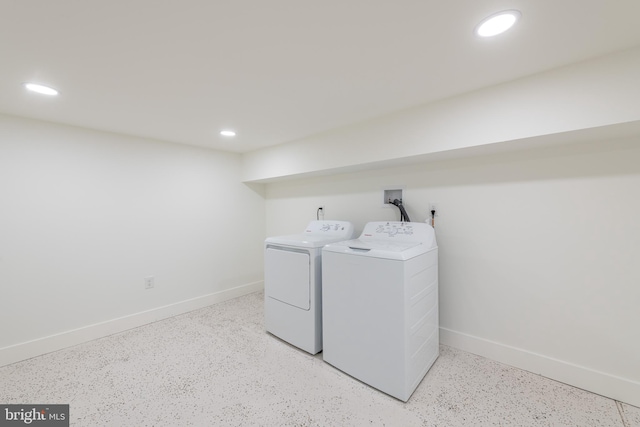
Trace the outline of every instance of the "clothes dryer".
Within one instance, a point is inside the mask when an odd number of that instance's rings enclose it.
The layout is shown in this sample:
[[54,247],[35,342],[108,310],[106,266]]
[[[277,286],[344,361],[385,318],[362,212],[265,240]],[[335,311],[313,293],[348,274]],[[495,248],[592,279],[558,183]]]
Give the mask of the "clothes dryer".
[[323,252],[323,359],[340,370],[402,401],[408,400],[439,355],[438,282],[438,250],[433,227],[425,223],[385,222],[369,222],[358,239],[325,245]]
[[273,237],[267,238],[265,242],[265,274],[264,278],[265,294],[265,327],[268,332],[311,354],[315,354],[322,350],[322,267],[322,249],[326,244],[353,238],[354,230],[352,223],[344,221],[311,221],[302,234]]

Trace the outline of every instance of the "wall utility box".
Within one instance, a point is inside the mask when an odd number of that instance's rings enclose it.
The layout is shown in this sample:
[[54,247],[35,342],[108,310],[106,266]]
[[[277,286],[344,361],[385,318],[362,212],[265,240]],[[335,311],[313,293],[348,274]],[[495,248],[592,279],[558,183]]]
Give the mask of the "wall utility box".
[[401,201],[403,200],[403,189],[399,188],[395,188],[397,189],[387,189],[383,190],[383,204],[388,204],[386,205],[392,204],[393,200],[397,199]]

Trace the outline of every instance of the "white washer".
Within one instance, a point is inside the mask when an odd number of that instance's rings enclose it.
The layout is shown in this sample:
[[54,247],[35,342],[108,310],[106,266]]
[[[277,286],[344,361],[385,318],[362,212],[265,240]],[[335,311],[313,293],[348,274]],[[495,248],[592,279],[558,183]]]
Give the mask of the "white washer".
[[323,359],[344,372],[402,401],[408,400],[439,355],[438,278],[438,250],[433,227],[425,223],[369,222],[358,239],[327,245],[323,250]]
[[353,224],[345,221],[312,221],[302,234],[266,238],[265,244],[265,322],[266,330],[293,345],[314,355],[322,350],[322,276],[321,260],[322,254],[322,247],[329,243],[352,239],[354,232]]

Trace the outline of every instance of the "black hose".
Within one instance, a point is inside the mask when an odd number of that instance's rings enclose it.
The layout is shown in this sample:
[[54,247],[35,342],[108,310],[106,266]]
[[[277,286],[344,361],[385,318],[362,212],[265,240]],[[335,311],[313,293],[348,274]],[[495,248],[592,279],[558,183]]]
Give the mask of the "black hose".
[[402,203],[399,199],[394,199],[392,203],[394,205],[399,208],[400,214],[400,221],[404,222],[405,221],[405,217],[404,216],[405,212],[403,208]]
[[401,216],[401,221],[406,222],[411,222],[407,213],[403,206],[401,201],[398,199],[394,199],[392,203],[393,204],[399,208]]

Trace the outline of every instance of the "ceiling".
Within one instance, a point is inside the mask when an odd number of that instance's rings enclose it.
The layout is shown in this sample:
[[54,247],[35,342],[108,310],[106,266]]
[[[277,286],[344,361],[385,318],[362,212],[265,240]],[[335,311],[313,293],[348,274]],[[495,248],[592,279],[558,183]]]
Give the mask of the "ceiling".
[[[594,57],[640,45],[640,0],[504,0],[471,1],[467,0],[326,0],[315,2],[300,0],[124,0],[102,1],[72,0],[0,0],[0,113],[125,134],[237,152],[244,152],[301,138],[350,124]],[[523,17],[511,31],[491,39],[474,37],[473,28],[486,16],[505,9],[520,9]],[[58,97],[46,97],[25,91],[21,83],[29,81],[47,84],[61,91]],[[219,131],[230,127],[238,132],[235,138],[221,137]]]

